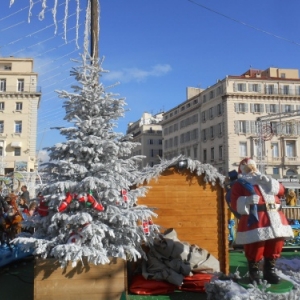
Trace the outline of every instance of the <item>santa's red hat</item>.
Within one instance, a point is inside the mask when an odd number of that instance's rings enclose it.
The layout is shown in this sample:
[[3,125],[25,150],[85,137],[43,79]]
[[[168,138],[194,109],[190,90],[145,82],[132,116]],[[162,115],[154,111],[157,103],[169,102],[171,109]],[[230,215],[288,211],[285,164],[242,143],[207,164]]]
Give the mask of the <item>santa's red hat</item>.
[[242,170],[244,169],[244,166],[251,165],[253,165],[256,169],[256,163],[253,159],[249,158],[247,158],[243,159],[240,163],[238,169],[238,173],[241,174],[242,174],[246,171]]

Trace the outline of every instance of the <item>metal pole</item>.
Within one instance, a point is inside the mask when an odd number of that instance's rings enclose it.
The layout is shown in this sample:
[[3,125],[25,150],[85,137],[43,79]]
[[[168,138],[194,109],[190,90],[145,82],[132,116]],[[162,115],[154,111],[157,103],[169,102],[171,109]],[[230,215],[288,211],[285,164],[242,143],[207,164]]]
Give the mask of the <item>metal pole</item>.
[[91,57],[95,59],[96,60],[98,60],[99,56],[99,23],[100,5],[99,0],[90,0],[91,2]]

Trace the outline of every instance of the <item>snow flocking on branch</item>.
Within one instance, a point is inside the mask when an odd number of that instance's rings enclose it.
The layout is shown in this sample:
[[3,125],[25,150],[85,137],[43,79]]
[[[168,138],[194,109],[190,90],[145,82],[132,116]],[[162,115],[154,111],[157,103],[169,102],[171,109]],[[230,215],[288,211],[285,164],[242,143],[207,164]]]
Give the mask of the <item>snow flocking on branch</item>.
[[37,215],[26,221],[26,226],[35,228],[33,235],[23,232],[13,241],[27,248],[34,248],[34,254],[44,257],[56,257],[64,267],[70,260],[74,264],[85,256],[90,263],[107,263],[112,256],[128,260],[146,257],[141,244],[151,244],[159,233],[159,227],[151,223],[150,232],[145,234],[142,223],[157,216],[150,208],[138,205],[138,198],[146,196],[148,188],[144,186],[136,186],[140,173],[137,163],[142,157],[129,157],[130,152],[137,144],[132,142],[119,133],[114,132],[113,128],[116,120],[123,116],[125,103],[123,98],[118,99],[113,93],[107,92],[105,87],[96,80],[101,78],[102,65],[95,61],[85,52],[79,67],[73,69],[72,74],[78,81],[76,90],[71,93],[64,91],[58,91],[59,96],[64,100],[63,106],[66,110],[65,119],[72,123],[70,127],[60,128],[60,133],[66,136],[66,142],[58,143],[48,149],[50,160],[48,167],[48,182],[43,191],[43,201],[46,206],[47,213],[43,216]]

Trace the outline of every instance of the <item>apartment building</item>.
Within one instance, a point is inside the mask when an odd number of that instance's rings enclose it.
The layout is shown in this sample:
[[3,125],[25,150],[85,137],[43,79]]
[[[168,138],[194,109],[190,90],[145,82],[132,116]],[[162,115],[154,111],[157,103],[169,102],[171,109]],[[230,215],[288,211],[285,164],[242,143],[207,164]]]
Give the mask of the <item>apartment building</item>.
[[275,178],[294,177],[299,179],[300,167],[300,112],[300,86],[299,71],[295,69],[268,68],[267,70],[250,69],[240,76],[228,76],[204,90],[192,90],[194,95],[188,96],[186,101],[166,112],[162,121],[164,158],[170,158],[181,153],[187,156],[215,166],[221,173],[226,174],[229,170],[237,169],[239,162],[246,157],[251,157],[257,161],[262,172],[271,175]]
[[16,171],[22,171],[31,172],[36,170],[36,148],[37,126],[37,110],[39,106],[41,96],[41,92],[37,85],[38,74],[33,71],[33,59],[29,58],[18,58],[11,57],[7,58],[0,58],[0,175],[4,175]]
[[132,135],[133,139],[132,141],[141,144],[134,148],[131,156],[140,155],[145,156],[145,157],[140,164],[140,167],[151,166],[160,163],[160,158],[162,158],[162,133],[161,122],[163,118],[163,114],[162,112],[155,115],[148,113],[143,113],[142,117],[138,121],[134,122],[128,124],[127,131],[126,133]]

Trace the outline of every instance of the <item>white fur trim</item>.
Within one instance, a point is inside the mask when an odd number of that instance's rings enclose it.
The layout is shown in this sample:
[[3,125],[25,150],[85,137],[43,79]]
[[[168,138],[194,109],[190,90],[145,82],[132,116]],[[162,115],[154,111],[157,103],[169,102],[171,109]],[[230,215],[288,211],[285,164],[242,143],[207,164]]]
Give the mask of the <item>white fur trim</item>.
[[251,206],[247,204],[247,202],[248,196],[240,196],[239,198],[238,196],[237,203],[237,212],[242,215],[249,215],[250,207]]
[[238,244],[248,244],[260,241],[263,241],[276,238],[282,237],[285,239],[290,239],[294,237],[293,231],[289,225],[280,225],[274,232],[274,229],[269,226],[270,227],[259,228],[248,231],[242,232],[237,232],[236,236],[236,240],[235,243]]
[[248,159],[247,162],[248,165],[254,165],[256,168],[256,162],[254,160],[250,159]]

